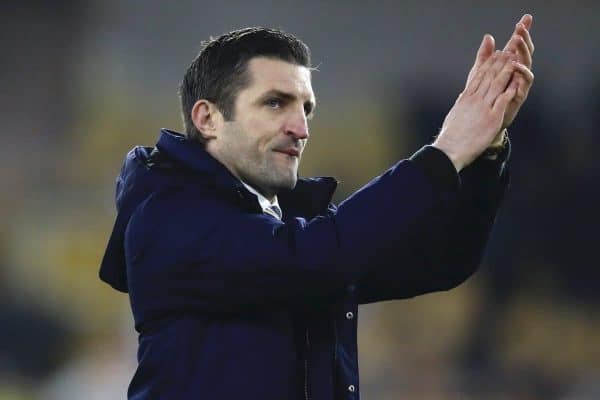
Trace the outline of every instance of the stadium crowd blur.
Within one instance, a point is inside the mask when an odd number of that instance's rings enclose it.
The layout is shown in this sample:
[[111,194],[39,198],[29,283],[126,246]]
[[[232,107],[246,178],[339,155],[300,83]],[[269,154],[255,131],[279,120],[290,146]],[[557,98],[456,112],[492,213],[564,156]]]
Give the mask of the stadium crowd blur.
[[313,84],[320,102],[301,171],[302,175],[336,175],[342,182],[335,199],[339,201],[396,160],[407,156],[433,138],[462,85],[482,33],[492,32],[501,46],[520,15],[530,11],[534,16],[536,82],[529,99],[510,131],[512,186],[503,206],[482,268],[469,282],[455,290],[404,301],[362,307],[359,334],[362,397],[366,399],[540,399],[583,400],[600,398],[600,264],[598,260],[600,112],[600,33],[594,26],[600,5],[574,2],[569,7],[537,1],[525,10],[513,2],[475,9],[464,2],[398,5],[388,1],[371,9],[358,2],[304,2],[302,7],[283,4],[263,12],[268,2],[234,2],[232,6],[183,1],[176,10],[157,1],[25,1],[5,6],[0,21],[3,61],[0,70],[0,113],[3,125],[0,168],[2,180],[0,247],[0,400],[122,399],[135,365],[136,339],[126,297],[98,281],[97,271],[114,215],[114,180],[125,152],[135,144],[152,145],[160,127],[180,128],[176,90],[179,78],[204,37],[246,25],[276,25],[297,34],[311,46],[315,63],[320,65]]

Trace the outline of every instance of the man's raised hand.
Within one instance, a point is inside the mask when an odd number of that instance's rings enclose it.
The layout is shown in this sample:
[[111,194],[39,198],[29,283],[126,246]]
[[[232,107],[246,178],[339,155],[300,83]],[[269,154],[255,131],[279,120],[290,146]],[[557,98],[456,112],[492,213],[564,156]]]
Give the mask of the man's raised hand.
[[[531,70],[533,59],[533,55],[535,48],[529,31],[530,31],[533,21],[533,17],[529,14],[524,14],[517,23],[513,32],[506,44],[503,50],[515,54],[519,62]],[[517,84],[517,90],[516,94],[507,107],[502,125],[502,129],[507,128],[514,120],[520,108],[526,99],[533,82],[527,79],[529,77],[519,74],[515,74],[511,80]],[[477,54],[475,62],[469,73],[467,81],[467,85],[479,67],[494,53],[495,47],[495,41],[492,35],[486,34]]]
[[497,51],[488,56],[487,53],[493,45],[493,38],[486,34],[481,44],[475,64],[469,75],[465,89],[458,97],[445,119],[441,131],[433,145],[446,153],[458,171],[476,159],[491,143],[501,129],[508,105],[516,95],[518,83],[512,79],[514,74],[522,74],[527,82],[532,82],[533,76],[530,70],[524,65],[518,62],[518,56],[512,52],[504,51]]

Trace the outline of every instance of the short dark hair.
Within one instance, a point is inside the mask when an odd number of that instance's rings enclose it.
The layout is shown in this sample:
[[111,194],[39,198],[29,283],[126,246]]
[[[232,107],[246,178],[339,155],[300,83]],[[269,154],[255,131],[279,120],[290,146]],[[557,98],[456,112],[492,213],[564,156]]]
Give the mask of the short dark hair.
[[191,118],[191,111],[196,101],[200,99],[205,99],[215,104],[226,120],[234,120],[234,106],[238,92],[251,84],[247,71],[248,62],[255,57],[264,57],[278,59],[310,68],[310,51],[307,45],[296,37],[280,30],[260,27],[250,27],[227,33],[202,43],[202,48],[187,70],[180,85],[179,92],[184,128],[188,138],[203,142],[203,138],[195,127]]

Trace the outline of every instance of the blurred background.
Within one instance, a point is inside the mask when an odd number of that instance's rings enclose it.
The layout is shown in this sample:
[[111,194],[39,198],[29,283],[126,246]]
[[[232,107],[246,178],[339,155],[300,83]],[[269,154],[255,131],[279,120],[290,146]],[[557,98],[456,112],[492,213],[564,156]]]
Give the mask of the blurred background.
[[181,130],[177,86],[203,40],[236,28],[259,25],[283,28],[309,43],[318,69],[312,81],[319,103],[301,175],[334,175],[342,181],[335,198],[338,202],[393,163],[431,141],[461,89],[483,34],[492,33],[502,48],[523,12],[533,13],[535,87],[512,128],[512,185],[502,208],[481,270],[457,290],[412,299],[362,307],[359,334],[362,399],[600,399],[600,267],[598,259],[600,112],[600,3],[589,1],[416,2],[312,1],[232,1],[228,2],[132,0],[23,0],[3,3],[0,18],[0,116],[2,123],[0,221],[0,399],[123,399],[135,366],[136,339],[127,297],[99,281],[98,268],[114,218],[114,181],[126,152],[136,144],[153,145],[162,126]]

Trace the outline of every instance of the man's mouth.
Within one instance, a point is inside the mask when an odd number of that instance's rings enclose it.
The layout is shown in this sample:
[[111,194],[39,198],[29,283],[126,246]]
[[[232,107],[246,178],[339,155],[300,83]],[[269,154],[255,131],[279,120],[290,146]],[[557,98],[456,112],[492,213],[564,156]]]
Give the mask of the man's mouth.
[[287,148],[283,149],[275,149],[276,152],[278,152],[286,154],[294,157],[298,157],[299,155],[299,151],[295,148]]

